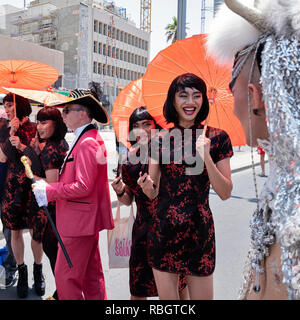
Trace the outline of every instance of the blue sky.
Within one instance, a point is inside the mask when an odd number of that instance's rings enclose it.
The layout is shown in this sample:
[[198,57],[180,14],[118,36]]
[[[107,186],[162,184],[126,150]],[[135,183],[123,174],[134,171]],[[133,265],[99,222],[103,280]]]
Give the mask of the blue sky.
[[[177,15],[177,0],[152,0],[152,30],[151,37],[150,60],[152,60],[158,52],[168,46],[169,44],[166,43],[165,28],[167,24],[172,22],[172,17]],[[191,36],[200,33],[201,29],[201,1],[197,0],[187,0],[187,21],[189,24],[189,30],[187,30],[187,36]],[[140,20],[140,0],[114,0],[116,5],[127,9],[127,14],[136,24],[139,28]],[[24,3],[24,0],[0,0],[0,5],[7,3],[19,7],[23,7]],[[208,7],[211,1],[207,0],[207,5]],[[207,16],[211,13],[207,12]],[[27,0],[26,3],[31,2]]]

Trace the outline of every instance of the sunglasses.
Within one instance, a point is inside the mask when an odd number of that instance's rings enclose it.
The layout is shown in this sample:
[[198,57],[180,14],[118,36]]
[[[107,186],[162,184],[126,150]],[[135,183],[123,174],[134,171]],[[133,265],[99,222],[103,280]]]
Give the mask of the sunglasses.
[[83,111],[84,109],[80,107],[73,107],[73,108],[69,106],[67,106],[61,111],[65,114],[67,114],[72,111]]

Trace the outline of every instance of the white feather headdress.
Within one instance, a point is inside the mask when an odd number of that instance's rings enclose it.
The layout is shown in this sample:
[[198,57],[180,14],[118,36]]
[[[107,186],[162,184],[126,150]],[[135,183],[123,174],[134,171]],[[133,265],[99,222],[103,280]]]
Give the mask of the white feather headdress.
[[[262,32],[260,31],[243,18],[227,8],[226,4],[222,4],[210,26],[207,39],[207,52],[216,59],[218,63],[232,65],[234,56],[238,51],[251,44],[257,41]],[[300,36],[300,0],[266,0],[262,1],[248,0],[243,0],[242,3],[250,8],[254,8],[254,3],[256,3],[256,8],[260,11],[268,29],[278,35],[295,33],[296,35]]]

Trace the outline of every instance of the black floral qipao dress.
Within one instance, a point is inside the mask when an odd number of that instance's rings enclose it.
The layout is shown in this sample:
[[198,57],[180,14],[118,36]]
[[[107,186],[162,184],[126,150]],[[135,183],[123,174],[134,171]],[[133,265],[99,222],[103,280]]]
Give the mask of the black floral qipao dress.
[[[150,200],[143,192],[141,188],[137,183],[140,172],[148,172],[148,165],[142,165],[141,163],[135,164],[130,163],[130,156],[129,159],[122,167],[122,177],[123,181],[129,188],[135,200],[137,208],[136,217],[133,227],[132,234],[132,241],[131,254],[129,263],[130,273],[130,291],[133,296],[140,297],[151,297],[158,296],[158,294],[154,278],[152,268],[148,263],[148,235],[152,219],[152,215],[158,203],[158,199]],[[181,275],[178,290],[181,291],[186,287],[186,279]]]
[[151,221],[151,213],[157,203],[157,200],[153,201],[148,198],[137,183],[139,177],[139,173],[143,170],[147,170],[147,167],[142,167],[142,164],[131,164],[129,161],[122,165],[122,177],[123,181],[129,188],[135,199],[137,209],[135,222],[134,223],[132,233],[132,241],[131,254],[129,263],[130,273],[130,291],[132,295],[139,297],[152,297],[158,295],[152,269],[148,263],[147,244],[147,240],[149,229],[149,224]]
[[[153,217],[149,234],[149,263],[152,267],[161,271],[187,275],[206,276],[213,274],[215,266],[215,236],[213,216],[209,206],[209,197],[210,183],[205,165],[202,172],[194,175],[186,175],[186,169],[196,166],[189,161],[185,162],[185,153],[181,150],[192,150],[192,155],[196,156],[196,140],[203,127],[200,123],[191,127],[190,136],[185,139],[184,128],[179,126],[175,129],[180,130],[182,137],[182,141],[175,143],[176,139],[170,139],[170,161],[166,164],[164,159],[166,152],[161,138],[157,137],[151,142],[156,145],[151,152],[152,158],[160,161],[161,176],[159,193],[157,197],[158,204]],[[223,130],[208,127],[205,135],[211,139],[210,153],[214,163],[218,162],[233,155],[232,145],[229,136]],[[182,164],[174,162],[174,154],[180,154],[182,158]]]
[[[24,167],[20,159],[23,154],[11,145],[10,141],[7,139],[2,148],[3,153],[7,156],[8,168],[1,209],[1,219],[6,228],[13,230],[19,230],[28,228],[28,219],[30,212],[30,207],[31,199],[33,195],[31,189],[31,181],[26,177]],[[35,137],[36,131],[36,124],[29,121],[27,121],[20,126],[15,135],[19,137],[21,143],[28,146],[33,138]]]
[[[32,161],[32,167],[33,173],[43,178],[46,178],[45,171],[53,169],[60,169],[62,165],[67,152],[69,147],[65,139],[60,140],[59,142],[55,141],[47,140],[45,145],[39,156],[37,156],[31,147],[27,147],[24,152]],[[46,235],[51,237],[51,242],[56,243],[57,240],[43,208],[39,208],[34,196],[33,195],[31,203],[31,208],[29,218],[29,226],[33,231],[33,239],[41,243],[45,234],[46,228],[47,230]],[[53,221],[56,222],[55,209],[55,202],[49,202],[47,207]],[[42,167],[38,168],[36,160],[36,156]]]

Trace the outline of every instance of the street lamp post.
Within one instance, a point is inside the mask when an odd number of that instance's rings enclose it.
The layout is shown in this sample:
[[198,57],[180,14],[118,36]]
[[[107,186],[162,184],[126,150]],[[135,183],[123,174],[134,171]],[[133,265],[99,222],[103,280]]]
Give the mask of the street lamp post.
[[178,0],[177,19],[177,40],[180,40],[185,38],[186,36],[186,0]]

